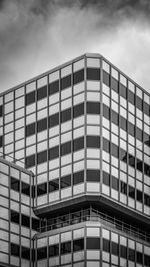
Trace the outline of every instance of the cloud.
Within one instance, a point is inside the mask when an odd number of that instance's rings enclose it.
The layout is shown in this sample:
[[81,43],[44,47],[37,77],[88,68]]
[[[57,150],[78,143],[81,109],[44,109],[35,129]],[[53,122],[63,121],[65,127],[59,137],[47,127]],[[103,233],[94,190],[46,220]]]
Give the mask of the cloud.
[[150,82],[149,74],[150,56],[149,48],[150,44],[150,25],[149,20],[150,2],[147,0],[88,0],[79,0],[75,1],[67,0],[10,0],[1,1],[0,5],[0,79],[1,83],[0,88],[0,92],[20,83],[77,56],[86,52],[93,52],[102,54],[144,87],[148,89]]

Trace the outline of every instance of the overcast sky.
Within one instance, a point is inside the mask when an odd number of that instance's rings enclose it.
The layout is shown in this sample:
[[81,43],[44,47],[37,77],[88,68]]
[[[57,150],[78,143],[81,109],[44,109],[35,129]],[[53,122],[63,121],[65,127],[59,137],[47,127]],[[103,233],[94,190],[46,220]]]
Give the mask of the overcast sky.
[[0,92],[10,88],[54,67],[86,52],[100,53],[146,89],[150,91],[150,0],[54,0],[0,0]]

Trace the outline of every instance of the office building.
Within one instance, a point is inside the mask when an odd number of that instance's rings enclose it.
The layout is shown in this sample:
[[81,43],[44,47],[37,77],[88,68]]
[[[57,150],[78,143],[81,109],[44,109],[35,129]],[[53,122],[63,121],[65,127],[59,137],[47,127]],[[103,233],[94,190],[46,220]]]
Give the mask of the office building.
[[[27,183],[30,188],[30,192],[28,208],[28,215],[30,219],[29,232],[30,246],[25,246],[24,241],[20,243],[23,237],[22,228],[22,220],[14,222],[11,214],[14,210],[10,204],[6,204],[9,211],[10,224],[15,223],[17,228],[20,222],[19,238],[15,243],[10,234],[16,233],[7,228],[10,244],[6,253],[0,248],[0,253],[9,255],[9,261],[1,264],[3,266],[19,266],[22,261],[24,266],[77,267],[85,267],[132,266],[137,267],[150,266],[150,128],[150,95],[128,77],[99,54],[86,54],[20,85],[0,95],[0,151],[2,159],[2,164],[8,165],[10,169],[15,168],[21,173],[25,173],[30,177]],[[10,193],[15,188],[13,196],[17,193],[20,219],[23,213],[22,208],[24,196],[22,190],[26,179],[21,176],[7,174],[9,183],[5,186]],[[15,245],[29,248],[30,254],[28,261],[21,256],[22,248],[14,255]],[[14,186],[12,178],[19,179],[20,186]],[[8,193],[6,202],[13,201]],[[5,235],[3,234],[2,242],[5,242]]]

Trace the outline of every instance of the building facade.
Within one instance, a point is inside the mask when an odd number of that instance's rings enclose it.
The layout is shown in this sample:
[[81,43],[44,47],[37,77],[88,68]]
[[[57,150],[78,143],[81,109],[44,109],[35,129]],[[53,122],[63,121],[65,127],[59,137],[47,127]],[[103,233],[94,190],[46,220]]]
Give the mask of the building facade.
[[[0,153],[6,162],[1,164],[17,164],[20,171],[30,173],[30,193],[29,197],[30,223],[30,258],[26,266],[86,266],[104,266],[132,266],[137,267],[150,266],[150,236],[149,232],[150,226],[150,95],[128,77],[99,54],[85,54],[0,95]],[[9,266],[19,266],[22,259],[21,254],[17,255],[18,261],[10,262],[13,252],[10,245],[8,252],[9,256]],[[12,195],[19,195],[19,206],[23,205],[21,188],[25,180],[20,176],[19,192]],[[13,181],[8,187],[13,190]],[[34,217],[35,228],[32,222]],[[13,178],[18,179],[18,175]],[[11,199],[10,194],[7,199]]]

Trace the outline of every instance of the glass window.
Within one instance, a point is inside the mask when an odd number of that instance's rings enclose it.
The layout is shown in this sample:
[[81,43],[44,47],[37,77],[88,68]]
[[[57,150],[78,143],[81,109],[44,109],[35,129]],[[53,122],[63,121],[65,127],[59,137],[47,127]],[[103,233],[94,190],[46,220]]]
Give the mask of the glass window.
[[136,194],[137,200],[138,201],[142,203],[143,201],[143,195],[141,191],[140,190],[136,190]]
[[119,89],[119,85],[118,87],[119,84],[118,80],[114,79],[116,78],[111,77],[111,88],[118,93]]
[[110,186],[110,174],[105,172],[104,170],[103,173],[103,182],[105,185]]
[[121,116],[120,117],[120,126],[123,130],[127,131],[127,120]]
[[37,196],[39,196],[47,193],[47,183],[41,183],[43,184],[38,184],[37,187]]
[[114,157],[119,158],[119,150],[118,146],[114,145],[116,144],[111,143],[111,153]]
[[99,148],[100,146],[100,137],[98,136],[87,136],[87,147],[92,148]]
[[143,102],[141,98],[137,96],[136,97],[136,107],[140,109],[142,112],[143,106]]
[[51,192],[55,191],[59,189],[59,179],[54,179],[56,180],[49,181],[49,192]]
[[103,137],[103,150],[109,153],[110,153],[110,142],[106,139]]
[[27,168],[34,166],[35,166],[35,155],[31,155],[31,156],[26,157],[25,162]]
[[87,102],[87,113],[92,114],[100,114],[100,103],[96,102]]
[[119,114],[112,110],[111,111],[111,120],[114,124],[119,125]]
[[128,260],[133,261],[134,263],[135,259],[135,250],[134,250],[130,248],[128,248]]
[[84,250],[84,240],[82,237],[81,239],[73,240],[73,252],[77,252],[78,251]]
[[61,81],[61,90],[62,90],[70,86],[71,86],[71,75],[69,75],[67,76],[62,78]]
[[0,117],[4,116],[3,115],[3,106],[1,104],[0,109]]
[[11,177],[11,189],[12,189],[19,192],[20,190],[20,181],[19,180],[14,178],[15,177]]
[[73,83],[76,84],[84,80],[84,69],[82,69],[73,73]]
[[100,80],[100,69],[98,68],[87,68],[87,79],[90,80]]
[[87,170],[87,174],[86,177],[87,181],[94,182],[100,182],[100,171],[98,170],[94,170],[90,169],[92,170]]
[[66,175],[68,176],[61,177],[61,188],[65,188],[69,186],[71,186],[71,175]]
[[77,151],[84,148],[84,137],[80,137],[80,138],[73,140],[73,151]]
[[47,247],[43,247],[41,248],[37,248],[37,260],[41,260],[42,259],[47,258]]
[[121,193],[127,195],[127,184],[122,181],[120,181],[120,189]]
[[21,246],[21,258],[25,259],[30,260],[30,249],[23,246]]
[[35,91],[32,92],[27,94],[26,93],[25,100],[25,105],[28,105],[35,102]]
[[90,237],[88,238],[86,238],[86,246],[87,250],[96,250],[100,249],[100,238],[92,237],[94,238]]
[[110,251],[110,241],[104,238],[103,239],[103,251],[104,251],[109,253]]
[[136,253],[137,263],[142,264],[143,264],[143,254],[142,253],[137,251]]
[[29,196],[30,196],[30,185],[23,182],[21,182],[21,192],[26,195]]
[[129,186],[129,197],[133,198],[134,200],[135,198],[135,188],[131,186]]
[[113,176],[111,176],[112,184],[112,188],[118,191],[119,189],[119,180]]
[[103,116],[109,120],[110,120],[110,108],[108,107],[104,104],[103,105]]
[[21,214],[21,224],[26,227],[30,228],[30,217],[27,216],[23,214]]
[[71,241],[67,241],[69,242],[61,243],[61,254],[66,254],[71,253]]
[[129,90],[128,91],[128,101],[134,105],[135,105],[135,97],[134,93]]
[[4,146],[3,145],[3,136],[0,136],[0,147]]
[[80,116],[84,114],[84,103],[82,103],[73,107],[73,117],[75,118]]
[[16,244],[12,243],[11,244],[11,255],[15,256],[16,257],[20,257],[20,246]]
[[118,256],[119,254],[119,245],[117,243],[113,242],[111,242],[111,244],[112,254]]
[[75,185],[81,183],[85,182],[84,181],[84,171],[80,171],[73,174],[73,184]]
[[55,126],[59,124],[59,113],[55,113],[57,114],[52,115],[49,117],[49,121],[47,122],[49,122],[49,126],[50,128]]
[[13,222],[19,224],[20,222],[20,216],[18,212],[11,210],[11,222]]
[[59,146],[55,146],[57,147],[54,147],[50,149],[49,150],[49,160],[51,160],[57,158],[59,155]]
[[37,92],[37,100],[40,100],[46,97],[47,97],[47,85],[44,85],[44,86],[38,89]]
[[67,142],[61,145],[61,156],[65,155],[71,152],[71,142],[69,142],[71,141]]
[[59,90],[59,80],[55,80],[57,81],[53,81],[53,82],[49,84],[49,95],[51,95],[57,93]]
[[123,98],[127,99],[127,89],[124,85],[120,83],[120,96],[125,97]]
[[39,120],[37,123],[37,131],[40,132],[46,129],[47,127],[47,118],[46,118]]
[[57,244],[49,246],[49,257],[54,257],[59,255],[59,244]]
[[26,126],[25,133],[26,137],[30,136],[31,135],[35,134],[35,123],[33,123],[31,124]]
[[61,112],[61,123],[65,122],[71,119],[71,108],[64,110]]
[[110,76],[107,72],[103,70],[103,83],[107,85],[108,86],[110,86]]

